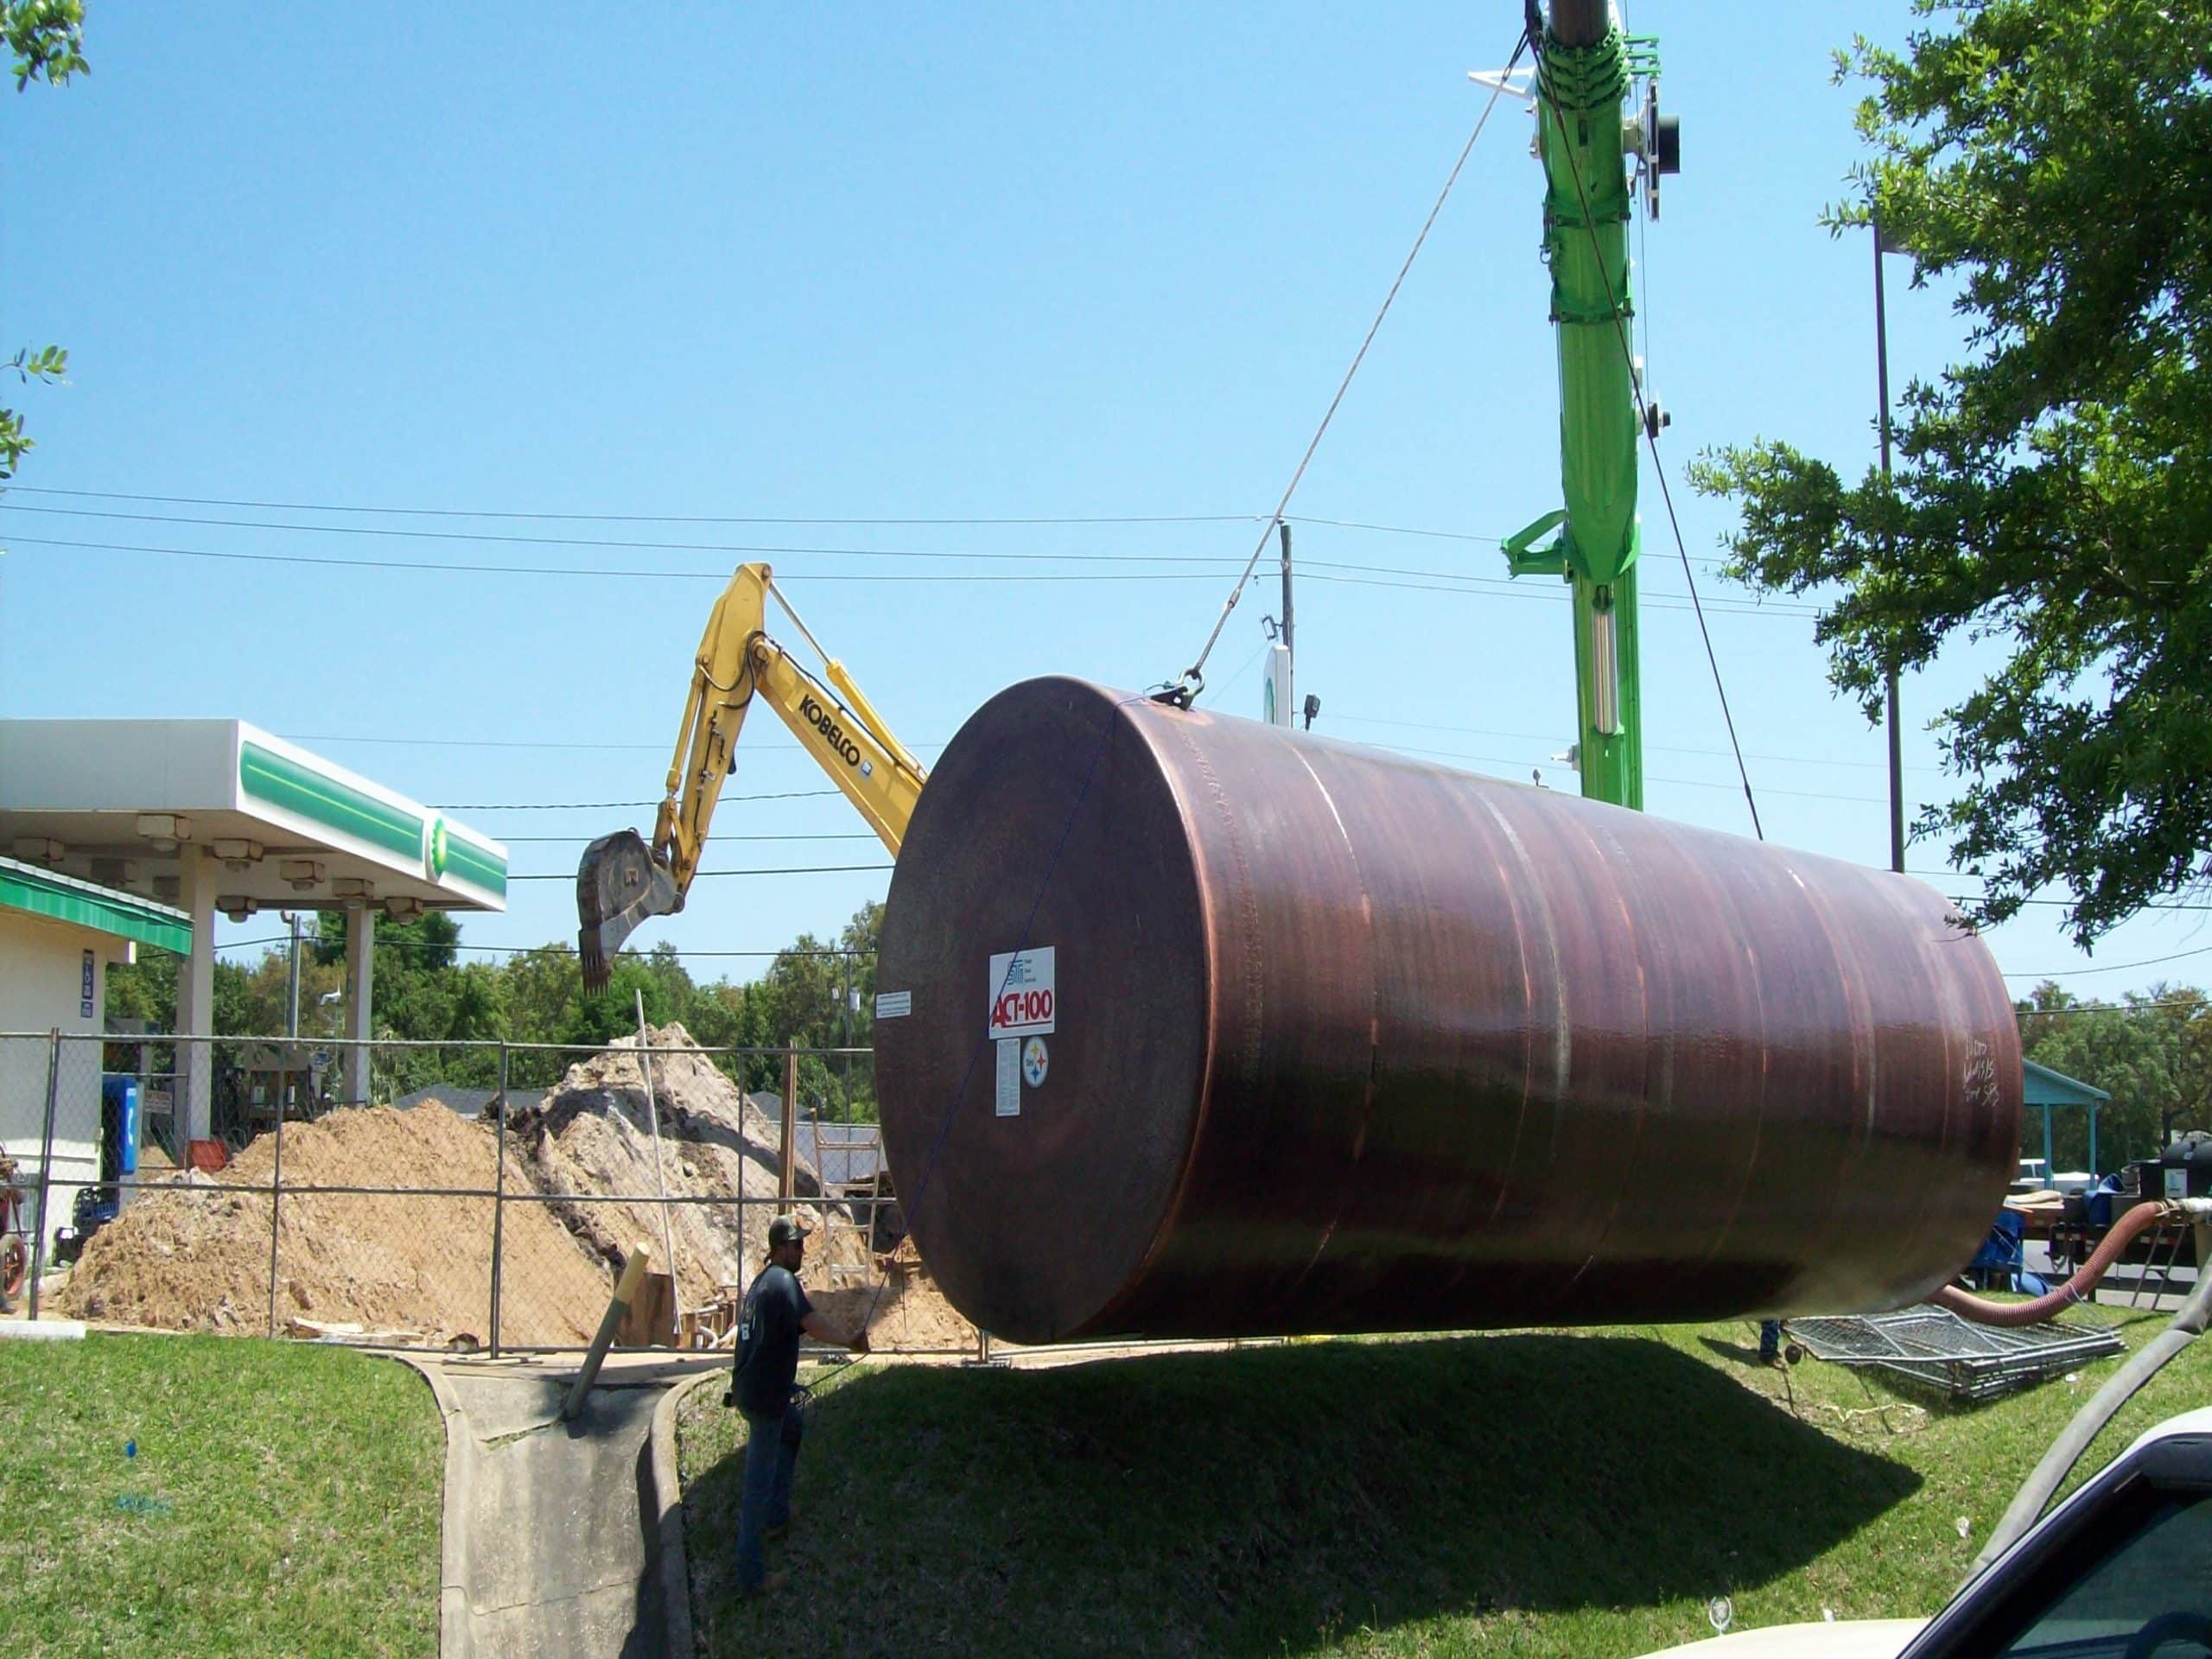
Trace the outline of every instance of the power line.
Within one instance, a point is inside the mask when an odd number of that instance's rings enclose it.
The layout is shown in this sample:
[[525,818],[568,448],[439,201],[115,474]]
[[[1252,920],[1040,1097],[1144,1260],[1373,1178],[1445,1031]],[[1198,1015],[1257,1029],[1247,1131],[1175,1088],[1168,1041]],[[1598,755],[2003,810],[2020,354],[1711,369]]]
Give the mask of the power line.
[[[1560,733],[1536,734],[1441,723],[1331,713],[1331,722],[1371,725],[1497,737],[1548,744],[1571,741]],[[1885,770],[1885,761],[1859,761],[1826,756],[1777,754],[1772,753],[1748,752],[1750,757],[1785,764],[1838,765]],[[1657,752],[1728,758],[1729,751],[1712,748],[1662,744],[1645,744],[1645,748]],[[1910,770],[1940,775],[1941,768],[1911,766]],[[1952,872],[1921,872],[1913,873],[1948,874]]]
[[567,547],[646,551],[690,551],[718,554],[1033,563],[1170,563],[1223,565],[1232,562],[1227,555],[1055,552],[1052,553],[755,544],[542,536],[358,525],[309,524],[123,512],[87,509],[44,507],[7,503],[0,510],[17,512],[200,527],[524,546]]
[[[869,831],[805,834],[714,834],[712,839],[715,843],[760,842],[804,842],[876,841],[880,838]],[[568,836],[524,836],[499,837],[504,845],[540,844],[582,845],[597,837],[588,835]]]
[[[608,810],[658,807],[659,798],[628,801],[442,804],[433,809],[441,811],[472,811]],[[722,796],[722,801],[756,801],[820,798],[841,795],[841,791],[834,788]]]
[[2131,970],[2212,953],[2212,946],[2206,946],[2133,962],[2036,972],[2021,971],[2005,973],[2003,976],[2008,978],[2053,979]]
[[[5,539],[16,545],[141,554],[169,557],[343,569],[389,570],[434,574],[499,575],[579,579],[671,580],[727,582],[728,575],[721,571],[339,557],[301,553],[262,553],[11,535]],[[780,580],[789,582],[924,582],[1003,584],[1051,582],[1122,582],[1212,581],[1218,572],[1158,571],[988,573],[963,571],[786,573]],[[1514,592],[1500,580],[1442,572],[1416,572],[1440,584],[1425,589],[1484,598],[1493,593],[1529,599],[1559,600],[1561,594]],[[1380,588],[1421,588],[1421,584],[1316,573],[1313,580]],[[1786,608],[1808,616],[1819,614],[1813,607],[1731,604],[1725,607],[1742,614],[1783,614]],[[1657,598],[1649,601],[1654,608],[1685,608]],[[1215,555],[1205,561],[1217,567],[1230,562]],[[1367,567],[1344,563],[1336,568],[1357,571]]]
[[2064,1016],[2129,1015],[2168,1007],[2202,1007],[2207,1005],[2202,996],[2178,996],[2127,1004],[2095,1002],[2050,1007],[2015,1007],[2016,1018],[2021,1019]]
[[[856,865],[800,867],[696,871],[695,879],[723,877],[776,876],[842,873],[889,871],[893,867],[887,863]],[[556,880],[573,882],[575,879],[575,873],[509,874],[506,879],[509,882]]]
[[[1173,514],[826,517],[695,515],[416,507],[193,497],[15,485],[10,493],[270,512],[558,523],[665,524],[858,528],[884,527],[1023,528],[1102,526],[1147,526],[1273,522],[1258,512]],[[1494,546],[1501,544],[1503,537],[1473,532],[1305,514],[1284,514],[1291,522],[1372,533],[1447,540]],[[175,522],[207,522],[181,518]]]
[[[451,737],[419,737],[345,734],[279,734],[290,742],[354,743],[417,747],[453,747],[570,751],[575,750],[668,753],[671,747],[665,743],[613,742],[588,741],[474,739]],[[753,756],[764,753],[812,753],[795,741],[748,743],[746,753]],[[948,741],[908,744],[908,749],[918,752],[942,750]]]
[[[11,484],[9,493],[243,510],[351,515],[561,523],[661,524],[861,528],[1014,528],[1125,526],[1132,527],[1272,522],[1259,512],[1160,514],[920,516],[786,516],[695,515],[500,509],[461,509],[181,496]],[[1502,537],[1468,531],[1287,512],[1282,516],[1293,523],[1405,537],[1440,539],[1491,546],[1502,545]],[[1719,565],[1721,560],[1700,555],[1697,563]],[[175,522],[207,522],[180,518]]]
[[167,505],[255,510],[411,517],[592,523],[637,523],[854,527],[1152,525],[1259,521],[1257,513],[1066,516],[884,517],[798,517],[691,515],[410,507],[207,498],[10,485],[10,491],[87,499],[124,500]]
[[[396,950],[445,951],[513,956],[544,953],[573,957],[575,947],[560,939],[533,945],[452,943],[391,938],[380,932],[374,941],[374,949]],[[644,961],[652,954],[672,954],[680,959],[765,959],[788,957],[814,958],[872,957],[878,953],[872,948],[817,947],[806,950],[790,946],[774,950],[671,950],[658,944],[653,952],[625,952]],[[289,934],[254,939],[227,942],[213,947],[219,951],[289,944]],[[303,943],[320,943],[319,938],[303,938]]]
[[[22,545],[137,553],[188,558],[345,569],[382,569],[438,573],[728,582],[728,574],[721,571],[516,565],[479,563],[341,558],[313,555],[188,549],[10,535],[6,540]],[[1033,572],[1012,575],[971,572],[798,572],[779,578],[788,582],[870,582],[1013,583],[1088,582],[1214,581],[1214,572],[1154,571],[1151,572]]]

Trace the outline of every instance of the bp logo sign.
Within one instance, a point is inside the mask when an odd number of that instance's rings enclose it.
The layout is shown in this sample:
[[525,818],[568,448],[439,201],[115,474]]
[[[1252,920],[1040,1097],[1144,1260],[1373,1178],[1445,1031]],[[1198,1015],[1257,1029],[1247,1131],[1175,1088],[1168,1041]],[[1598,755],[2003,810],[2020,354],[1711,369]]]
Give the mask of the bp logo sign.
[[425,863],[429,879],[435,882],[442,879],[447,869],[448,859],[448,840],[446,823],[442,817],[432,819],[427,838]]

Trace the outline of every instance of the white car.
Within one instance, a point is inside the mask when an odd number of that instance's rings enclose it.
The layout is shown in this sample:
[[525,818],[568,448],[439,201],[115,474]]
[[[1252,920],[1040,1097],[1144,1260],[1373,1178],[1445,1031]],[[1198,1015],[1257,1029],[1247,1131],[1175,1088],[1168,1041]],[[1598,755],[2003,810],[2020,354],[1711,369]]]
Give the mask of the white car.
[[1670,1649],[1647,1659],[2182,1659],[2212,1653],[2212,1408],[2175,1416],[2149,1431],[2031,1529],[1930,1619],[1841,1621],[1754,1629]]

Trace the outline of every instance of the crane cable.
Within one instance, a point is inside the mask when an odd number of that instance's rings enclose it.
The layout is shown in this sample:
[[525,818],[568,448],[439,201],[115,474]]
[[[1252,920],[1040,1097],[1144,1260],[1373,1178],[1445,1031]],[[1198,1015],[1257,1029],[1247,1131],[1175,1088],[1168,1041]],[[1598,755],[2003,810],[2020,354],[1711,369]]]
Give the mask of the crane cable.
[[[1564,149],[1575,185],[1584,226],[1593,245],[1599,274],[1605,286],[1618,340],[1629,368],[1630,390],[1684,571],[1689,593],[1757,839],[1764,841],[1763,827],[1715,652],[1668,483],[1665,467],[1657,452],[1655,429],[1636,369],[1632,346],[1605,262],[1585,184],[1571,144]],[[1547,92],[1541,68],[1545,49],[1540,38],[1543,29],[1535,0],[1528,0],[1529,22],[1523,39],[1534,50],[1538,62],[1537,96],[1548,104],[1564,136],[1567,118],[1556,99]]]
[[[1362,342],[1349,365],[1243,570],[1232,586],[1210,634],[1192,664],[1179,677],[1154,693],[1156,699],[1186,709],[1204,690],[1203,668],[1266,549],[1402,287],[1503,92],[1504,81],[1502,76],[1454,163]],[[1517,65],[1529,41],[1525,30],[1515,47],[1506,73]]]

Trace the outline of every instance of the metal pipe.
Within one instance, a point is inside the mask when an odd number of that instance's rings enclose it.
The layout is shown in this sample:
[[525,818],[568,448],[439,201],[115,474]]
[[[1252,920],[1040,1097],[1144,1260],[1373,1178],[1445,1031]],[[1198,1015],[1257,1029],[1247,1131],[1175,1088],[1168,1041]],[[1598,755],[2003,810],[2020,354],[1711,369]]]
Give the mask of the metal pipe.
[[[1052,678],[1010,687],[971,716],[933,772],[891,880],[878,982],[913,1010],[876,1028],[882,1139],[911,1231],[938,1281],[966,1318],[1018,1343],[1128,1334],[1206,1337],[1712,1319],[1901,1306],[1940,1287],[1979,1247],[2014,1165],[2021,1081],[2017,1020],[1995,963],[1940,894],[1918,881],[1352,745]],[[1011,1031],[992,968],[1018,950],[1033,965]],[[1038,1041],[1016,1076],[978,1058],[993,1040]]]
[[267,1335],[273,1339],[276,1333],[276,1304],[279,1258],[283,1153],[285,1099],[289,1089],[289,1073],[287,1064],[280,1059],[273,1163],[270,1189],[271,1209],[270,1222],[271,1230],[267,1312]]
[[52,1230],[48,1211],[51,1192],[51,1174],[58,1092],[58,1069],[62,1035],[57,1027],[48,1032],[49,1065],[44,1106],[40,1169],[36,1198],[36,1231],[33,1241],[27,1317],[35,1322],[40,1317],[41,1286],[45,1262],[46,1240]]
[[503,1238],[509,1077],[509,1054],[505,1041],[499,1044],[498,1078],[498,1110],[495,1131],[495,1171],[491,1249],[488,1322],[490,1357],[495,1359],[500,1357],[500,1331],[502,1309]]
[[[1901,873],[1904,870],[1905,838],[1899,697],[1899,675],[1893,664],[1886,671],[1885,693],[1891,825],[1891,870]],[[1882,260],[1885,249],[1878,220],[1872,224],[1873,241],[1880,468],[1885,486],[1891,478],[1891,442],[1886,352],[1885,300]]]
[[623,1316],[633,1299],[650,1260],[649,1246],[642,1241],[635,1243],[620,1272],[607,1308],[578,1373],[564,1399],[560,1414],[563,1421],[575,1418],[594,1383]]
[[634,988],[639,1059],[648,1109],[665,1261],[671,1282],[671,1318],[680,1318],[680,1292],[674,1260],[667,1191],[655,1092],[652,1076],[650,1040],[640,988]]
[[798,1065],[798,1053],[795,1045],[785,1052],[784,1097],[781,1103],[778,1199],[778,1214],[787,1213],[794,1204],[796,1180],[795,1135],[797,1124]]

